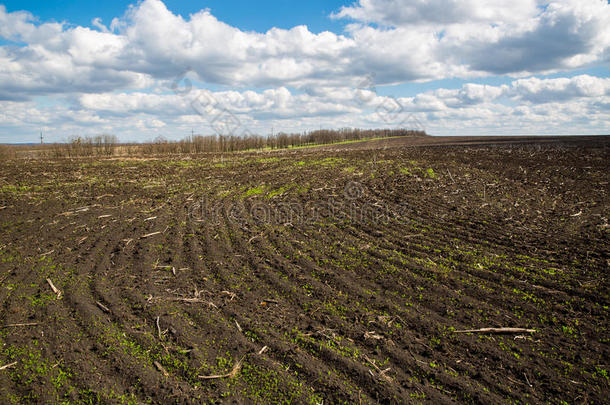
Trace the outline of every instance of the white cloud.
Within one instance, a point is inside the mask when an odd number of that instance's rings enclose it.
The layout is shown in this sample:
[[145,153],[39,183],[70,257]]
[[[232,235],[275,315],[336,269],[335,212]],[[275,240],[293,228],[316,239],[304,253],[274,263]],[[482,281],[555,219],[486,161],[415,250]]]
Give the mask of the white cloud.
[[570,78],[544,79],[533,78],[516,80],[513,84],[510,93],[514,98],[535,103],[543,103],[566,100],[581,97],[598,97],[610,95],[610,79],[594,77],[587,75],[583,75]]
[[[377,110],[381,106],[391,109],[395,99],[376,95],[372,87],[449,78],[477,79],[501,74],[522,78],[502,86],[468,83],[458,89],[438,89],[399,99],[404,114],[412,114],[439,133],[453,128],[515,130],[514,126],[498,123],[510,119],[533,125],[530,133],[554,122],[573,123],[575,129],[588,117],[594,130],[608,129],[610,79],[585,75],[568,78],[540,79],[531,75],[602,65],[610,60],[610,6],[606,0],[362,0],[337,12],[334,17],[349,22],[343,35],[329,32],[313,33],[305,26],[283,29],[273,28],[264,33],[243,31],[218,20],[208,9],[186,17],[172,13],[161,0],[142,0],[107,26],[99,19],[92,20],[92,28],[39,21],[28,12],[9,12],[0,4],[0,37],[10,42],[0,47],[0,129],[20,126],[29,130],[42,124],[65,132],[94,129],[130,134],[167,131],[180,133],[188,126],[208,122],[194,112],[191,103],[196,96],[214,100],[208,114],[230,113],[252,129],[283,126],[289,131],[320,126],[390,126],[397,123],[383,118]],[[187,97],[169,93],[166,84],[189,68],[192,82],[219,85],[229,90],[212,92],[195,87]],[[30,100],[44,96],[53,106]]]
[[488,0],[483,2],[474,0],[413,0],[409,1],[399,0],[362,0],[351,6],[343,6],[339,12],[333,14],[333,18],[349,18],[360,21],[369,22],[393,26],[420,24],[439,24],[480,23],[516,22],[535,16],[537,10],[536,4],[542,2],[531,0]]
[[[548,131],[570,132],[570,123],[575,124],[588,119],[594,124],[588,131],[610,132],[610,79],[583,75],[570,78],[544,79],[519,79],[506,85],[496,86],[468,83],[457,89],[438,89],[399,99],[373,94],[371,98],[361,98],[361,94],[357,89],[325,88],[311,94],[295,94],[284,88],[255,91],[212,91],[194,89],[188,94],[160,94],[136,92],[124,93],[83,94],[69,110],[71,114],[77,115],[81,112],[88,114],[87,123],[97,119],[112,123],[117,128],[127,128],[130,124],[144,131],[161,129],[183,135],[193,127],[204,133],[213,133],[216,128],[230,127],[237,135],[245,130],[264,133],[270,125],[290,131],[315,128],[324,123],[329,126],[378,127],[408,126],[415,123],[414,117],[434,134],[456,133],[465,130],[483,133],[488,130],[530,134],[546,123]],[[55,116],[66,116],[66,112],[54,111]],[[49,114],[44,115],[47,123],[52,119]],[[16,122],[26,118],[22,114]]]
[[494,86],[469,83],[465,84],[459,89],[438,89],[428,92],[419,94],[415,97],[399,99],[404,107],[413,111],[441,111],[447,109],[458,109],[496,102],[500,99],[504,98],[509,101],[532,104],[542,104],[562,102],[578,99],[590,99],[589,102],[602,100],[606,96],[610,96],[610,79],[584,75],[580,75],[570,78],[560,78],[546,79],[532,78],[515,80],[508,85]]
[[106,113],[116,116],[128,116],[136,114],[147,114],[163,117],[188,116],[196,114],[200,114],[202,120],[209,122],[213,121],[223,114],[246,116],[259,119],[340,115],[359,111],[353,102],[341,103],[331,97],[321,97],[304,94],[294,95],[287,89],[283,87],[276,89],[271,89],[260,92],[248,91],[239,92],[235,91],[212,92],[207,90],[193,90],[186,95],[170,94],[161,95],[137,92],[125,93],[83,94],[78,98],[78,107],[86,110]]
[[54,23],[47,23],[36,26],[32,22],[33,18],[30,14],[22,12],[6,13],[5,7],[0,5],[0,36],[12,41],[25,42],[27,46],[0,46],[0,100],[22,100],[33,96],[53,93],[92,92],[106,91],[121,88],[143,88],[153,83],[146,75],[126,69],[117,69],[115,63],[119,56],[119,51],[123,46],[124,38],[108,33],[104,33],[81,27],[77,27],[65,30],[62,24]]
[[473,30],[472,35],[461,39],[458,35],[448,36],[441,46],[443,54],[453,61],[458,57],[462,58],[472,71],[479,71],[494,74],[512,74],[524,72],[543,72],[574,68],[598,61],[602,61],[610,45],[610,5],[604,0],[562,0],[551,2],[534,18],[519,24],[501,24],[497,26],[487,26],[480,30]]
[[[108,30],[97,18],[93,23],[100,31],[54,23],[35,24],[34,17],[25,12],[8,13],[0,6],[0,37],[27,44],[21,47],[1,46],[0,93],[13,93],[12,99],[35,94],[104,91],[129,88],[140,88],[151,79],[169,79],[190,68],[205,82],[241,87],[275,87],[288,86],[309,89],[317,86],[354,87],[368,75],[374,73],[376,84],[402,83],[414,80],[431,80],[452,77],[474,77],[492,74],[518,74],[548,71],[585,66],[606,58],[610,47],[610,6],[604,0],[560,0],[542,3],[534,0],[496,1],[485,2],[448,0],[419,1],[393,0],[362,0],[358,5],[342,9],[336,16],[356,19],[358,23],[348,26],[345,36],[327,32],[315,34],[302,25],[288,30],[274,28],[265,33],[245,32],[220,21],[207,10],[202,10],[186,19],[169,11],[161,0],[145,0],[131,8],[120,20],[114,20]],[[367,25],[369,21],[390,24],[388,29]]]
[[[420,52],[415,54],[406,62],[414,65],[417,61],[436,78],[451,76],[471,77],[478,74],[516,74],[542,72],[578,67],[606,59],[610,43],[610,7],[606,0],[556,0],[552,1],[532,0],[490,0],[486,1],[466,0],[361,0],[355,5],[343,8],[334,18],[350,18],[359,22],[350,29],[356,38],[362,31],[370,41],[361,42],[374,48],[397,44],[397,54],[404,48],[398,45],[415,45]],[[388,26],[382,29],[361,25],[371,22]],[[399,41],[391,37],[404,39]]]

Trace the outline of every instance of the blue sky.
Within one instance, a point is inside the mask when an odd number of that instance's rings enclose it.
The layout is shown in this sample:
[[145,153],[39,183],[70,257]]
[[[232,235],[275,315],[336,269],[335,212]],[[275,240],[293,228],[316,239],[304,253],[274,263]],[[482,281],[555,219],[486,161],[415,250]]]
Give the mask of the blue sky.
[[112,133],[126,141],[142,141],[161,136],[176,140],[194,131],[198,133],[268,134],[271,129],[291,132],[326,127],[422,127],[432,134],[610,134],[610,7],[607,0],[465,0],[458,2],[452,0],[280,1],[185,1],[159,0],[87,2],[65,1],[0,1],[0,142],[33,142],[42,128],[50,141],[63,141],[73,136]]
[[[169,0],[164,2],[169,10],[184,16],[209,8],[216,17],[227,23],[245,30],[264,32],[271,28],[275,27],[288,29],[298,25],[307,25],[312,32],[331,31],[340,33],[345,25],[344,21],[333,20],[329,18],[330,13],[340,10],[341,6],[352,4],[348,1],[320,0],[299,1],[293,0],[267,1],[261,2],[244,0],[234,1],[219,0],[209,1],[187,1]],[[129,6],[137,2],[131,1],[125,1],[107,0],[100,2],[66,1],[48,1],[21,0],[17,1],[2,1],[8,11],[29,10],[43,21],[63,21],[82,26],[90,26],[93,18],[100,18],[107,23],[127,10]]]

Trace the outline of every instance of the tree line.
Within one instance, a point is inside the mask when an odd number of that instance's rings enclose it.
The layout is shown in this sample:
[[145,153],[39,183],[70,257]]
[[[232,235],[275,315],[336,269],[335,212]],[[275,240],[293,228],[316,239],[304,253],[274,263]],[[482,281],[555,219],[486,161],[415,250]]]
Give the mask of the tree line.
[[[84,136],[74,136],[64,143],[48,144],[32,147],[36,149],[36,154],[49,157],[78,157],[128,155],[155,155],[178,154],[219,153],[295,148],[313,145],[321,145],[378,138],[406,136],[411,137],[426,136],[426,132],[403,129],[356,129],[346,128],[333,130],[324,129],[298,133],[288,133],[282,132],[269,136],[251,134],[242,136],[224,135],[194,135],[175,141],[159,137],[152,142],[142,143],[121,144],[115,135],[104,134],[92,137]],[[17,148],[13,147],[0,145],[0,157],[5,158],[14,157]]]
[[62,143],[50,144],[50,151],[48,146],[47,149],[47,156],[49,153],[54,157],[75,157],[98,156],[111,156],[115,154],[115,151],[118,144],[118,138],[114,135],[104,134],[92,137],[86,137],[77,136],[73,137],[66,143]]
[[209,153],[229,152],[271,149],[279,149],[294,148],[312,145],[320,145],[359,140],[389,137],[409,136],[413,137],[426,135],[425,131],[419,131],[400,129],[378,129],[374,130],[358,129],[340,129],[336,130],[318,130],[301,133],[287,133],[281,132],[271,136],[251,135],[243,136],[219,135],[199,136],[201,135],[190,136],[178,141],[171,141],[160,138],[153,142],[142,145],[141,154],[186,154]]

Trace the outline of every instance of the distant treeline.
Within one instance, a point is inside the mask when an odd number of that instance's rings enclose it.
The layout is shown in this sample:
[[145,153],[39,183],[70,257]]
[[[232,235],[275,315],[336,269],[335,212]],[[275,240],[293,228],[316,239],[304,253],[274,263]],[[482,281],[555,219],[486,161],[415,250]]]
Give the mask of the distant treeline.
[[[33,155],[52,157],[77,157],[98,156],[131,155],[197,154],[202,153],[218,153],[256,150],[293,148],[311,145],[328,144],[378,138],[407,136],[411,137],[426,136],[426,132],[402,129],[377,129],[373,130],[357,129],[341,129],[337,130],[318,130],[302,133],[280,133],[270,136],[252,135],[244,136],[216,135],[202,136],[198,135],[190,136],[178,141],[172,141],[162,138],[158,138],[151,142],[140,144],[119,144],[116,135],[101,135],[93,137],[72,137],[68,142],[35,146],[30,147],[28,151],[16,155]],[[15,156],[15,148],[3,145],[0,149],[0,157],[6,158]]]
[[294,133],[290,134],[281,132],[272,136],[251,135],[247,136],[214,135],[208,136],[191,136],[179,141],[158,140],[154,142],[142,145],[142,153],[146,154],[197,153],[210,153],[271,149],[280,149],[300,147],[311,145],[318,145],[385,137],[412,136],[425,136],[426,132],[420,131],[393,129],[363,130],[359,129],[341,129],[339,130],[319,130],[303,133]]
[[93,137],[73,137],[68,143],[52,145],[52,155],[55,157],[69,157],[102,156],[113,156],[119,141],[115,135],[108,135],[106,134]]

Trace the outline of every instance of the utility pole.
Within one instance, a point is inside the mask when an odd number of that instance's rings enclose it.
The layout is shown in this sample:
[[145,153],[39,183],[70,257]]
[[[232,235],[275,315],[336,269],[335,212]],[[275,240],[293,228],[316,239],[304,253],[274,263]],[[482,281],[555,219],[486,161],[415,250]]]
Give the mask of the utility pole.
[[40,143],[43,144],[43,133],[44,132],[40,131]]

